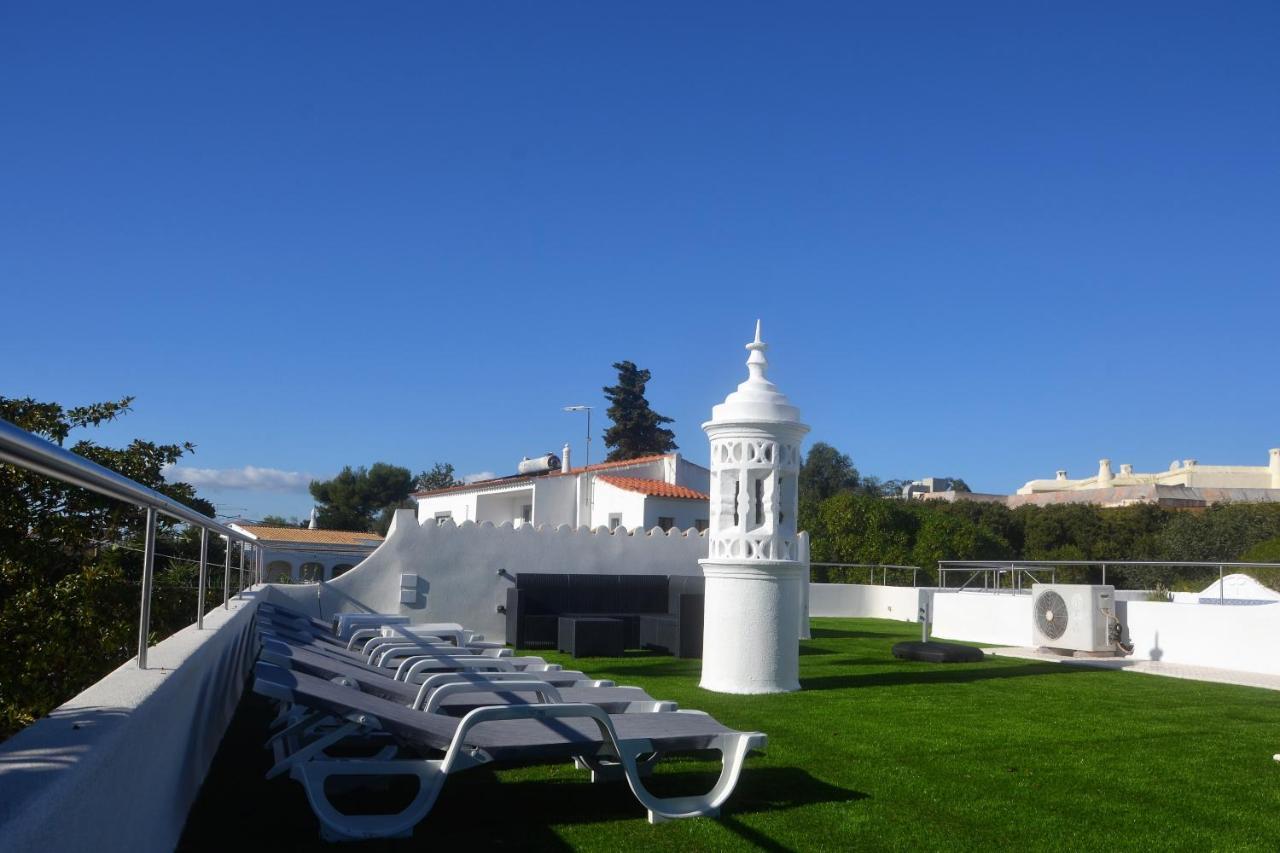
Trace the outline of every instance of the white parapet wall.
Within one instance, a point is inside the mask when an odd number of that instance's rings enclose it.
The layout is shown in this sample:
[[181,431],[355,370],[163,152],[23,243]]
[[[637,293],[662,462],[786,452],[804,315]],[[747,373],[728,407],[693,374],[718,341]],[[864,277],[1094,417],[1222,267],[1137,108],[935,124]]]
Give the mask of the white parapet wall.
[[408,616],[415,621],[457,621],[493,640],[505,641],[505,616],[498,610],[518,573],[702,575],[698,561],[707,555],[707,538],[693,530],[619,531],[523,526],[447,522],[418,524],[414,510],[399,510],[383,545],[356,567],[326,584],[272,585],[271,598],[294,605],[324,620],[337,612],[364,611]]
[[933,597],[931,635],[937,638],[1005,646],[1029,646],[1032,641],[1032,600],[1029,594],[979,592],[938,592]]
[[[139,853],[171,851],[177,844],[189,812],[243,692],[258,647],[252,629],[256,601],[252,592],[231,601],[230,610],[217,606],[205,618],[203,631],[189,626],[148,650],[148,670],[139,670],[132,659],[65,704],[0,744],[0,851],[129,850]],[[26,654],[28,649],[9,649],[9,653]]]
[[[1280,644],[1280,602],[1268,604],[1177,603],[1139,600],[1147,593],[1122,591],[1117,593],[1117,614],[1125,628],[1126,639],[1134,644],[1133,659],[1280,675],[1280,657],[1275,653]],[[1032,597],[1028,594],[969,592],[941,593],[934,594],[932,635],[938,638],[1004,646],[1032,646]]]
[[932,590],[927,588],[903,587],[860,584],[825,583],[810,583],[809,588],[809,614],[815,617],[846,617],[877,618],[913,622],[919,621],[919,610],[927,605],[932,596]]
[[1134,648],[1134,657],[1140,659],[1280,675],[1280,603],[1253,605],[1188,604],[1165,602],[1132,601],[1119,603],[1118,610]]

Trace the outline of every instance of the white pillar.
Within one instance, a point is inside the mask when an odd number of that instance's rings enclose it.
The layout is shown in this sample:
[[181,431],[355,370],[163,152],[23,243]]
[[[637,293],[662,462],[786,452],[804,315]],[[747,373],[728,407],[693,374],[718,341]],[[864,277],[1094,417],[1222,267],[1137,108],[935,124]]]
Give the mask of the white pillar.
[[796,529],[800,444],[809,427],[799,422],[799,412],[765,376],[768,364],[758,322],[755,341],[747,345],[749,378],[712,411],[712,419],[702,425],[711,442],[711,503],[708,558],[700,561],[706,581],[702,688],[720,692],[741,694],[798,691],[798,664],[803,598],[802,573],[807,566]]
[[1099,462],[1099,470],[1096,483],[1097,487],[1111,487],[1113,484],[1113,475],[1110,459],[1101,459]]
[[1280,489],[1280,448],[1273,448],[1269,450],[1270,456],[1269,463],[1270,487],[1274,489]]
[[800,552],[799,560],[802,565],[801,573],[798,586],[800,590],[799,623],[799,640],[811,639],[811,631],[809,615],[810,601],[811,568],[810,561],[809,536],[807,532],[801,531],[797,534]]

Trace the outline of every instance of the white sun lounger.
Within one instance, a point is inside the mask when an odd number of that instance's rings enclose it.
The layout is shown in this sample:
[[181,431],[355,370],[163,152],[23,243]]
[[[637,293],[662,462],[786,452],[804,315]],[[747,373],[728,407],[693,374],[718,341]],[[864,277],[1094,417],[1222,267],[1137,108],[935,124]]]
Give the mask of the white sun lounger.
[[[260,662],[255,669],[255,692],[330,717],[336,726],[323,738],[289,756],[287,769],[302,785],[328,839],[354,839],[408,835],[432,807],[448,775],[497,762],[523,764],[570,758],[592,769],[592,779],[623,777],[653,821],[715,815],[736,786],[747,753],[764,747],[767,738],[761,733],[732,731],[701,712],[682,712],[609,715],[596,706],[578,703],[509,705],[478,708],[459,718],[416,710],[342,685]],[[417,777],[420,787],[412,802],[396,814],[353,815],[340,812],[326,796],[325,781],[333,776],[382,776],[409,775]],[[722,754],[722,770],[714,787],[702,796],[657,798],[644,786],[640,767],[670,753],[712,749]],[[388,734],[403,748],[431,758],[332,759],[323,754],[323,748],[344,738],[377,732]]]

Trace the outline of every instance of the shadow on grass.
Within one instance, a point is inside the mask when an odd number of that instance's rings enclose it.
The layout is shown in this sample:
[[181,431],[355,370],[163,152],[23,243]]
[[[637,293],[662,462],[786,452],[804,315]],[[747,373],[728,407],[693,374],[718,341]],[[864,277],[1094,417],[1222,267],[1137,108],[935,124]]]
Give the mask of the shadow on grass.
[[857,631],[823,628],[811,628],[811,638],[815,640],[820,639],[878,639],[883,638],[902,639],[903,634],[894,632]]
[[964,683],[996,679],[1014,678],[1031,676],[1076,674],[1086,672],[1085,668],[1065,667],[1055,663],[1040,663],[1012,666],[990,666],[980,665],[962,668],[954,664],[924,664],[918,669],[880,673],[858,673],[802,678],[801,685],[803,690],[827,690],[924,684],[951,683]]

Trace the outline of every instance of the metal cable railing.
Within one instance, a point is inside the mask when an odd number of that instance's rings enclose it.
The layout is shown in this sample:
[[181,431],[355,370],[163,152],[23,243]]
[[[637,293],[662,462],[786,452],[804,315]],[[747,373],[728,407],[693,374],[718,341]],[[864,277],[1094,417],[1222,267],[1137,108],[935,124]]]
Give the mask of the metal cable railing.
[[1048,573],[1050,582],[1056,582],[1057,570],[1061,568],[1100,568],[1101,583],[1106,584],[1108,566],[1114,569],[1135,568],[1164,568],[1210,570],[1218,569],[1219,600],[1225,600],[1225,574],[1227,569],[1280,569],[1280,563],[1261,563],[1214,561],[1086,560],[1031,560],[997,561],[972,560],[968,561],[938,561],[939,587],[948,588],[947,575],[953,572],[967,573],[965,579],[956,590],[963,590],[981,575],[984,591],[1001,591],[1006,574],[1009,582],[1008,589],[1014,592],[1022,591],[1024,579],[1028,578],[1034,583],[1043,581],[1040,576]]
[[918,583],[918,577],[919,567],[915,566],[884,564],[858,564],[827,562],[811,562],[810,567],[868,570],[868,585],[874,585],[877,569],[881,574],[881,585],[888,585],[889,571],[911,571],[912,587],[916,587]]
[[145,509],[146,518],[138,641],[138,668],[147,669],[147,649],[156,547],[156,529],[158,513],[201,529],[197,615],[197,629],[203,629],[208,564],[207,560],[208,538],[211,531],[227,540],[223,589],[223,606],[228,609],[232,566],[232,542],[240,542],[239,569],[243,589],[244,545],[253,543],[252,538],[165,495],[86,458],[30,433],[0,418],[0,461]]

